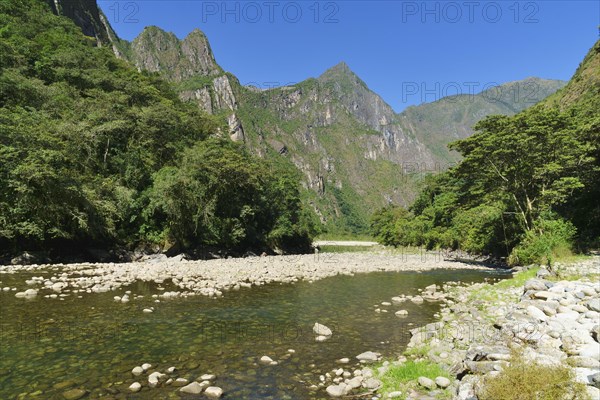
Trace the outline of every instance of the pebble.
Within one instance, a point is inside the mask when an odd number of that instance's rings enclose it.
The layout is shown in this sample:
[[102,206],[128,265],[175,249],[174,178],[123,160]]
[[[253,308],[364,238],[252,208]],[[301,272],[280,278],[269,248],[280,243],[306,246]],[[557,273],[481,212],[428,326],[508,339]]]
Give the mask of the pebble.
[[273,359],[268,356],[265,355],[260,358],[260,362],[264,364],[269,364],[273,363]]
[[87,395],[87,391],[83,389],[75,388],[77,389],[72,389],[67,391],[63,393],[63,397],[67,400],[77,400]]

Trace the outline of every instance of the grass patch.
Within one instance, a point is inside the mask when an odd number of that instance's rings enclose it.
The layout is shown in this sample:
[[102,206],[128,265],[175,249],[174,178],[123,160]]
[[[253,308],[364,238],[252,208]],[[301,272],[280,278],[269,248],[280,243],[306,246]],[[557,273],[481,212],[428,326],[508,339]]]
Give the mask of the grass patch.
[[555,261],[561,263],[565,264],[569,264],[587,261],[592,259],[594,257],[590,255],[578,254],[570,254],[572,255],[568,255],[557,258]]
[[320,252],[325,253],[337,253],[358,252],[362,252],[371,251],[375,248],[372,246],[350,246],[328,245],[320,246]]
[[408,357],[420,358],[425,357],[426,357],[431,349],[432,348],[428,345],[421,345],[423,346],[411,347],[404,351],[404,355]]
[[505,289],[523,286],[527,280],[535,278],[540,268],[539,267],[535,267],[524,271],[517,272],[519,273],[514,274],[512,278],[506,279],[499,282],[494,285],[497,289]]
[[536,277],[539,267],[535,267],[527,270],[518,272],[511,277],[511,278],[500,281],[494,284],[486,284],[479,288],[471,291],[469,295],[469,301],[486,302],[502,300],[509,300],[502,292],[509,289],[521,286],[528,280]]
[[584,384],[575,381],[573,369],[562,365],[550,366],[525,361],[522,356],[513,355],[513,361],[497,377],[486,379],[483,391],[479,396],[479,400],[545,400],[568,399],[584,400],[589,399]]
[[[385,373],[378,377],[381,381],[383,385],[379,392],[385,397],[386,394],[394,391],[400,391],[407,393],[410,388],[416,388],[418,384],[416,382],[419,377],[426,377],[433,380],[437,377],[441,376],[452,379],[450,375],[444,368],[437,364],[427,361],[415,361],[409,360],[402,364],[398,365],[390,365]],[[449,398],[451,398],[451,394],[448,392]]]
[[341,233],[323,233],[313,240],[318,241],[368,241],[372,242],[376,241],[372,236],[364,234],[355,234],[347,233],[349,234]]

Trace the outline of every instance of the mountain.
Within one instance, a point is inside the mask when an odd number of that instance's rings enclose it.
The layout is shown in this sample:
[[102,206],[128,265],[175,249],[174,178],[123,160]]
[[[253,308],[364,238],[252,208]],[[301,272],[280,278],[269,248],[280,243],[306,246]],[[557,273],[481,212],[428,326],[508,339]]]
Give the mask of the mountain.
[[[447,143],[472,135],[472,125],[489,114],[513,115],[553,93],[565,84],[561,81],[531,78],[494,87],[476,95],[456,95],[410,108],[398,114],[342,61],[318,77],[308,79],[295,85],[264,90],[241,86],[237,78],[218,67],[206,38],[198,29],[182,40],[155,27],[148,27],[132,43],[128,59],[140,68],[159,73],[175,83],[182,99],[196,102],[200,108],[210,113],[221,115],[227,120],[232,140],[244,141],[255,152],[266,158],[290,164],[302,173],[306,199],[325,225],[333,231],[362,231],[368,223],[368,217],[373,209],[391,203],[407,205],[412,201],[424,174],[439,171],[458,160],[458,156],[447,149]],[[184,51],[191,41],[195,44],[195,52]]]
[[[264,90],[242,86],[236,77],[226,72],[217,64],[206,36],[197,28],[182,40],[155,26],[147,28],[130,43],[113,40],[116,54],[143,70],[159,73],[174,84],[182,100],[196,102],[200,109],[220,117],[228,123],[230,139],[243,142],[258,155],[301,172],[305,198],[328,228],[335,231],[360,231],[366,228],[368,217],[373,209],[391,203],[406,205],[412,201],[424,173],[441,171],[458,159],[458,155],[448,150],[447,143],[472,135],[472,125],[489,114],[513,115],[553,93],[565,84],[561,81],[532,78],[501,85],[478,94],[449,96],[434,102],[411,107],[398,114],[342,61],[318,76],[291,86]],[[77,0],[84,6],[90,1]]]
[[180,82],[188,78],[200,75],[209,77],[223,72],[216,62],[206,36],[198,29],[193,30],[186,38],[181,41],[172,33],[168,33],[157,27],[152,26],[147,28],[130,44],[130,59],[138,68],[152,72],[160,72],[171,81]]

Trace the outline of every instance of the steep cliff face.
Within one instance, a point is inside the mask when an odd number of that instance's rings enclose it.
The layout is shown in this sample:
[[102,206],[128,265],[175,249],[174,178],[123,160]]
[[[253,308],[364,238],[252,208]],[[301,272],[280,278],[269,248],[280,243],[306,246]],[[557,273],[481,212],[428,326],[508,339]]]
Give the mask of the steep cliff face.
[[106,17],[98,7],[95,0],[46,0],[55,14],[65,16],[73,20],[81,29],[83,33],[87,36],[95,38],[98,46],[111,46],[114,52],[117,57],[123,58],[124,54],[123,48],[127,45],[120,40],[110,25]]
[[194,30],[181,41],[172,33],[166,32],[157,27],[152,26],[147,28],[129,45],[128,59],[140,69],[160,73],[175,84],[182,99],[196,102],[200,108],[209,113],[222,115],[226,120],[229,127],[229,135],[233,141],[245,141],[245,136],[242,122],[236,114],[238,103],[233,91],[231,80],[235,78],[225,73],[216,62],[208,41],[205,35],[198,29]]
[[245,141],[253,151],[274,162],[287,162],[302,173],[306,197],[324,223],[338,230],[361,230],[367,223],[367,215],[375,208],[389,203],[410,204],[424,174],[439,172],[457,160],[457,155],[450,152],[446,146],[449,142],[471,135],[474,123],[491,114],[513,114],[533,104],[560,88],[564,82],[533,78],[496,87],[477,95],[458,95],[410,108],[398,115],[380,96],[375,93],[343,62],[325,71],[322,75],[291,86],[265,90],[241,86],[233,75],[224,73],[215,61],[205,36],[197,29],[181,41],[171,34],[150,26],[131,45],[130,60],[140,68],[161,73],[176,84],[182,98],[196,102],[201,109],[227,118],[232,140]]
[[139,68],[153,72],[160,72],[169,79],[175,82],[180,82],[188,78],[196,76],[214,76],[223,72],[216,62],[206,36],[197,28],[181,41],[172,33],[163,31],[159,28],[152,26],[147,28],[131,43],[129,59]]
[[286,164],[300,171],[303,177],[305,200],[312,205],[323,222],[335,230],[358,231],[365,228],[368,216],[373,209],[389,203],[410,204],[424,174],[443,170],[459,158],[445,147],[450,142],[471,135],[474,123],[491,114],[514,114],[548,96],[563,86],[564,82],[532,78],[499,86],[479,94],[450,96],[434,102],[412,107],[398,114],[379,96],[375,93],[343,62],[329,69],[317,78],[312,78],[292,86],[263,90],[242,86],[235,76],[224,72],[215,59],[206,36],[197,28],[182,40],[158,27],[147,27],[131,44],[118,40],[95,5],[94,0],[50,0],[61,13],[74,19],[87,34],[98,38],[99,44],[112,43],[116,54],[127,59],[141,69],[160,73],[174,84],[182,99],[194,102],[206,112],[220,116],[228,123],[230,139],[246,142],[250,149],[273,162]]

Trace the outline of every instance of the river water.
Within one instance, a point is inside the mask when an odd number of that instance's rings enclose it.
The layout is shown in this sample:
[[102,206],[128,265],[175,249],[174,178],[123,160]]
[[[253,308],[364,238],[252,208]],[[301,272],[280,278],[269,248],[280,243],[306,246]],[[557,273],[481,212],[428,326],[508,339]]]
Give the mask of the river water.
[[[408,330],[433,321],[440,304],[426,302],[419,305],[410,302],[384,307],[389,313],[375,313],[375,305],[399,295],[416,295],[419,288],[451,281],[475,282],[507,276],[498,271],[454,270],[436,270],[428,272],[380,272],[350,276],[336,276],[312,283],[273,284],[227,292],[223,297],[214,299],[202,296],[156,301],[151,295],[174,289],[168,285],[140,282],[115,292],[69,295],[64,300],[43,298],[44,292],[32,299],[16,298],[13,291],[0,293],[0,398],[64,399],[62,393],[70,388],[82,388],[90,392],[87,398],[141,399],[203,398],[183,395],[173,386],[148,388],[146,375],[135,378],[130,370],[146,362],[164,374],[171,365],[178,369],[172,376],[193,379],[207,373],[218,375],[214,385],[224,388],[224,399],[312,399],[327,398],[324,390],[310,391],[308,386],[318,383],[319,375],[340,366],[335,360],[348,356],[352,362],[344,367],[354,369],[356,355],[369,350],[382,353],[384,357],[393,358],[403,351],[410,337]],[[50,276],[41,270],[33,274],[21,273],[0,275],[1,285],[26,289],[25,280],[33,276]],[[311,328],[317,321],[331,328],[334,334],[327,342],[316,342]],[[127,290],[142,297],[124,304],[113,300],[113,296],[123,294]],[[130,394],[127,388],[135,380],[145,385],[140,393]],[[279,362],[274,366],[264,366],[258,361],[264,354]],[[393,314],[400,309],[407,309],[410,315],[401,319]],[[154,313],[144,313],[142,309],[154,307]]]

